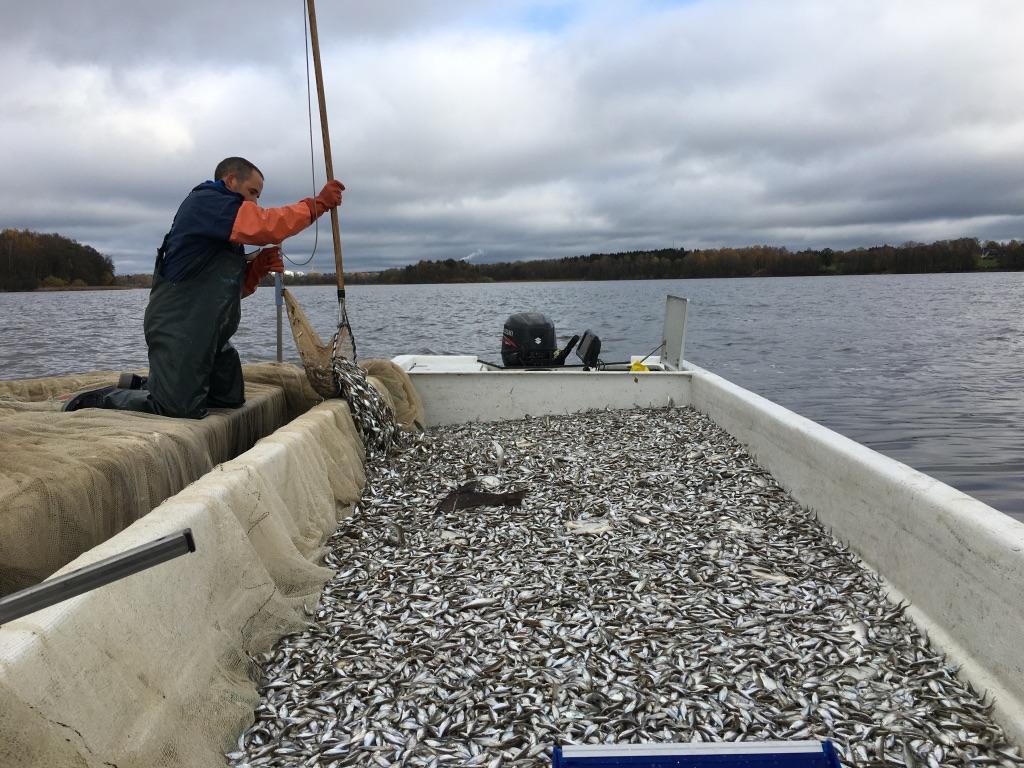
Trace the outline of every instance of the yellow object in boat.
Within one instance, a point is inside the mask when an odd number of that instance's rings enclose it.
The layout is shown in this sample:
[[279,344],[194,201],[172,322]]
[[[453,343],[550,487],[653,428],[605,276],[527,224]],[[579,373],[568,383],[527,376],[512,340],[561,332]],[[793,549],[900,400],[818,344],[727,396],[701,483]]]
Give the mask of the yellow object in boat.
[[633,362],[630,367],[630,372],[648,372],[650,369],[645,365],[641,362]]

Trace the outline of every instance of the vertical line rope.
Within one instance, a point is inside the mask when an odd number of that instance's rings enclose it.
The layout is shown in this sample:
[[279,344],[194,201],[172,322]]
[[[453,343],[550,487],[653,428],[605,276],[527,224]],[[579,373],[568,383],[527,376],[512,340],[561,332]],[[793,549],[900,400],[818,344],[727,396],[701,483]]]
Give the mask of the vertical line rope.
[[[299,0],[302,2],[306,83],[307,87],[307,110],[309,133],[311,177],[311,185],[312,189],[311,196],[315,198],[317,194],[315,172],[315,153],[312,122],[311,91],[309,68],[309,45],[308,12],[305,0]],[[317,216],[314,220],[314,244],[309,258],[302,262],[297,262],[285,255],[286,259],[294,266],[305,266],[313,260],[318,248],[319,220]]]

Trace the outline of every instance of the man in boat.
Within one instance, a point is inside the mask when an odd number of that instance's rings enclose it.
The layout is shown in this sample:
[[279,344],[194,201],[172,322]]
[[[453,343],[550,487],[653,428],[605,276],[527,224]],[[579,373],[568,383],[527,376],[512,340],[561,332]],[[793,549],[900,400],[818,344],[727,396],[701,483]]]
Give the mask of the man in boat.
[[[240,357],[229,341],[240,323],[240,299],[253,293],[263,276],[284,270],[279,243],[305,229],[322,214],[341,204],[344,185],[333,179],[317,195],[283,207],[263,208],[257,204],[265,183],[262,172],[245,158],[229,157],[217,165],[213,179],[195,187],[180,206],[157,254],[152,290],[143,321],[150,365],[148,378],[124,374],[117,385],[76,394],[63,408],[68,411],[92,407],[147,412],[166,416],[199,419],[206,416],[208,407],[238,408],[245,402]],[[244,246],[268,246],[246,257]]]

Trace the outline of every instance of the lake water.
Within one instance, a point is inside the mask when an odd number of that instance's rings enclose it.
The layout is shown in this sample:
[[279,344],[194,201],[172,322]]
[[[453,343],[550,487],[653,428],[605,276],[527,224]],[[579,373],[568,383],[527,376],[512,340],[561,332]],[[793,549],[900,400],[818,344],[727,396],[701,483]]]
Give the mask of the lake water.
[[[553,319],[561,342],[589,327],[602,338],[604,360],[626,360],[630,354],[647,354],[660,340],[666,293],[690,298],[685,358],[868,446],[934,476],[1024,521],[1024,392],[1023,321],[1020,310],[1024,273],[922,275],[401,286],[355,286],[348,288],[348,308],[361,358],[388,357],[401,353],[469,353],[498,362],[502,325],[509,313],[540,310]],[[148,364],[141,323],[149,291],[113,291],[0,294],[0,378],[20,378],[101,369],[130,369]],[[263,288],[243,303],[243,322],[233,341],[246,362],[275,358],[275,311],[272,289]],[[317,286],[293,289],[314,325],[327,337],[336,325],[335,289]],[[285,322],[285,357],[298,363],[298,355]]]

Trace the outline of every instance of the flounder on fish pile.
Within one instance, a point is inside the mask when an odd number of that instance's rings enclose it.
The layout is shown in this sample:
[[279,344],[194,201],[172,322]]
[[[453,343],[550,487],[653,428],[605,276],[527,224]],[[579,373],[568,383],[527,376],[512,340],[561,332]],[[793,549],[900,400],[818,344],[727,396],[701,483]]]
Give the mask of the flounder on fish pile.
[[[362,504],[332,538],[329,563],[339,571],[328,585],[308,631],[285,638],[265,659],[262,701],[231,759],[235,766],[305,765],[548,766],[552,744],[831,738],[847,765],[904,766],[1018,765],[1024,762],[989,715],[991,707],[937,654],[898,606],[887,601],[877,578],[778,487],[728,435],[692,409],[609,412],[437,429],[413,438],[388,464],[371,465]],[[437,503],[470,480],[489,490],[525,491],[520,505],[454,509]]]

